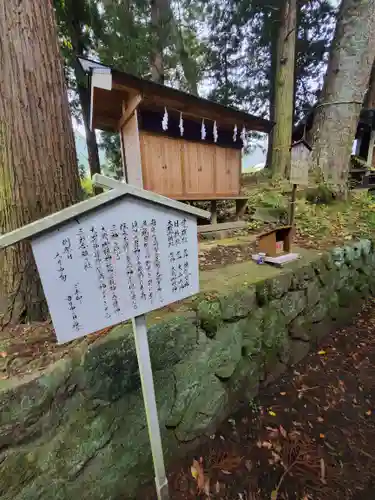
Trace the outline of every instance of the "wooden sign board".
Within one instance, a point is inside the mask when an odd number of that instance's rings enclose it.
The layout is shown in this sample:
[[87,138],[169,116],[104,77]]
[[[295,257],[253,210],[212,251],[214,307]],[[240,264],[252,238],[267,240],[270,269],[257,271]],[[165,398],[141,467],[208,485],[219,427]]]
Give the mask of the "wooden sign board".
[[198,264],[197,217],[210,218],[208,212],[133,186],[96,174],[93,179],[94,184],[102,186],[111,190],[27,225],[0,237],[0,249],[25,240],[30,240],[59,344],[63,343],[132,318],[137,357],[154,466],[156,488],[158,500],[169,500],[168,482],[165,470],[147,334],[146,313],[199,292]]
[[63,343],[162,307],[199,292],[197,230],[196,217],[162,205],[156,205],[144,200],[133,197],[124,197],[90,212],[83,214],[74,220],[38,236],[32,240],[32,247],[59,344]]
[[310,156],[311,150],[305,141],[300,141],[294,144],[291,149],[291,161],[290,180],[291,184],[308,186],[308,177],[310,160]]

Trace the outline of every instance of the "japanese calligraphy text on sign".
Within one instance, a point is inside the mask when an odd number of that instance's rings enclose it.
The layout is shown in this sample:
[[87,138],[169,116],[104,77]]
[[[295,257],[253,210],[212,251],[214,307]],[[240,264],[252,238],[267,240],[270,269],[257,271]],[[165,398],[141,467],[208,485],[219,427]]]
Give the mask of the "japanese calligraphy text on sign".
[[126,197],[104,206],[93,212],[86,213],[47,233],[40,235],[32,241],[33,250],[59,343],[65,342],[159,308],[199,292],[196,217],[173,209],[132,197]]

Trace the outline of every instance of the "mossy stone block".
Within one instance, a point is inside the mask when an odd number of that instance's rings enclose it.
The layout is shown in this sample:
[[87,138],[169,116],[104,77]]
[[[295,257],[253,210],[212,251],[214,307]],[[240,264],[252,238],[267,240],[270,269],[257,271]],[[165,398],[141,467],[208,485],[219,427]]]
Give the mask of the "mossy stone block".
[[217,330],[223,321],[222,314],[221,306],[219,300],[212,301],[204,300],[199,303],[197,311],[197,316],[200,327],[211,337],[215,335]]

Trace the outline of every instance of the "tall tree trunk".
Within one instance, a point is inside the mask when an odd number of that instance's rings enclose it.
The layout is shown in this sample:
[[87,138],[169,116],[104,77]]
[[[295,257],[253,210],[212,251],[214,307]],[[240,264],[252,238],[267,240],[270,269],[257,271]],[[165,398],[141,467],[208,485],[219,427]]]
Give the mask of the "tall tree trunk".
[[[16,3],[4,1],[0,3],[0,57],[1,61],[0,88],[0,232],[5,233],[66,207],[78,201],[81,195],[73,133],[62,63],[59,50],[53,8],[50,0],[25,0]],[[23,242],[0,253],[0,309],[4,315],[2,320],[41,320],[46,317],[47,308],[29,242]]]
[[[77,86],[77,90],[79,97],[84,125],[85,129],[86,143],[88,154],[88,160],[91,178],[96,173],[101,174],[99,151],[95,131],[90,129],[90,90],[83,84],[78,70],[75,64],[75,70],[74,70]],[[83,55],[87,52],[82,39],[83,37],[83,28],[78,20],[74,20],[71,24],[71,38],[74,52],[79,55]],[[95,193],[100,193],[103,189],[94,188]]]
[[[367,90],[364,101],[364,109],[375,109],[375,59],[374,59],[370,76],[370,78]],[[374,147],[375,149],[374,140],[374,135],[375,131],[373,129],[371,136],[369,145],[369,149],[367,159],[368,164],[373,168],[375,167],[375,160]]]
[[282,11],[279,33],[277,56],[277,67],[275,83],[275,125],[273,130],[272,143],[272,157],[271,166],[273,176],[279,176],[283,177],[289,173],[291,155],[290,151],[293,121],[294,76],[295,62],[296,26],[296,0],[284,0]]
[[160,84],[164,84],[165,80],[164,67],[164,61],[163,52],[166,45],[167,37],[167,14],[165,11],[165,0],[151,0],[151,29],[153,37],[153,41],[150,58],[151,73],[151,77],[153,81]]
[[224,99],[222,103],[226,106],[229,106],[229,81],[228,60],[228,45],[227,34],[225,34],[225,49],[223,55],[222,53],[223,58],[223,62],[224,80]]
[[197,72],[197,66],[194,60],[191,56],[185,45],[181,30],[177,25],[175,18],[172,11],[169,6],[170,13],[171,27],[172,33],[183,70],[184,74],[188,87],[190,93],[197,96],[198,94],[198,90],[197,81],[198,77]]
[[[90,100],[90,93],[88,88],[79,82],[79,76],[76,71],[77,90],[78,90],[82,113],[85,130],[86,142],[88,154],[88,159],[91,178],[96,173],[100,174],[101,172],[99,153],[95,131],[90,129],[90,116],[89,112]],[[95,195],[101,193],[103,190],[94,186]]]
[[346,196],[350,155],[364,96],[366,91],[375,54],[375,23],[374,0],[342,0],[338,17],[334,39],[332,44],[328,66],[320,101],[316,108],[311,136],[313,141],[313,166],[321,178],[339,195]]
[[[272,33],[270,50],[271,56],[271,60],[269,78],[269,117],[270,121],[275,122],[275,92],[276,80],[277,66],[278,56],[277,52],[278,48],[278,34],[280,27],[280,10],[271,10],[273,30]],[[270,167],[272,162],[273,138],[273,133],[269,133],[268,144],[266,163],[266,167]]]

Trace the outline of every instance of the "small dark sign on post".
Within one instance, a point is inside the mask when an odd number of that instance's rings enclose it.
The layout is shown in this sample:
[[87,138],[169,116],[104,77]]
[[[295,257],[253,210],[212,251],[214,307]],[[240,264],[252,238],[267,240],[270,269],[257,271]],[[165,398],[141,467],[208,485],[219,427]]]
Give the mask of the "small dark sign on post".
[[308,186],[308,177],[311,149],[310,145],[303,139],[291,145],[291,158],[290,181],[293,186],[292,190],[289,223],[292,227],[294,223],[295,205],[297,186],[300,185]]
[[291,159],[290,180],[291,184],[302,185],[308,186],[308,176],[310,159],[311,149],[310,145],[304,140],[300,140],[292,144],[291,149]]

